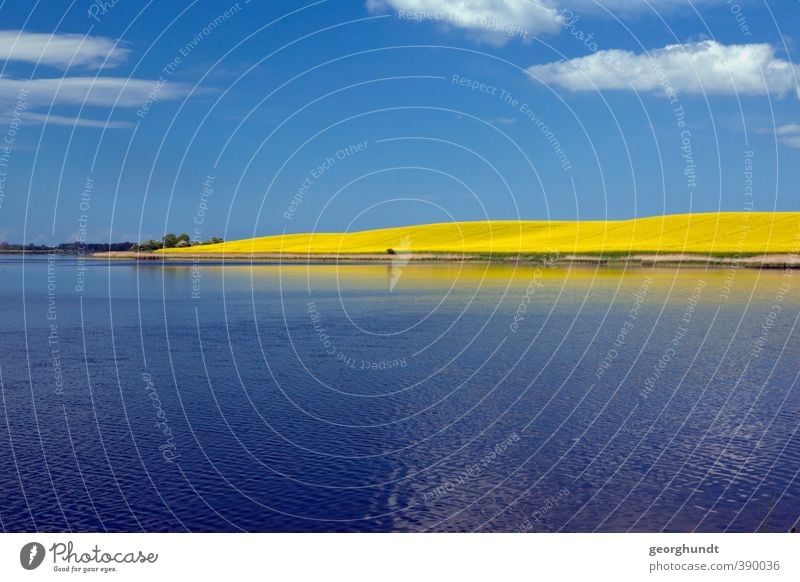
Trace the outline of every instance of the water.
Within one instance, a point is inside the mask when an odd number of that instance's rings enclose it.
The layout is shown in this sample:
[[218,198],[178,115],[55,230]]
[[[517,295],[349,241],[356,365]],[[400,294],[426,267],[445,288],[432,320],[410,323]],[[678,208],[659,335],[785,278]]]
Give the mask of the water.
[[247,265],[138,264],[57,257],[0,257],[0,377],[0,526],[13,531],[788,531],[800,517],[800,393],[798,389],[798,274],[792,271],[558,268],[475,264]]

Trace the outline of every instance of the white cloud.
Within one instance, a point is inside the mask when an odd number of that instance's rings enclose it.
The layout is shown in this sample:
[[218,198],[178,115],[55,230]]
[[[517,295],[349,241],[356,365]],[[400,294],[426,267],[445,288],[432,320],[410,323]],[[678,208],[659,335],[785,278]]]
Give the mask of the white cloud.
[[800,135],[800,125],[796,124],[789,124],[776,128],[775,133],[780,136],[797,134]]
[[572,17],[577,12],[590,12],[596,14],[606,14],[606,9],[619,17],[639,15],[643,13],[664,13],[688,8],[692,5],[709,4],[727,4],[730,0],[615,0],[365,0],[369,12],[395,11],[400,20],[433,20],[471,32],[478,38],[493,44],[502,45],[514,38],[528,40],[535,35],[543,33],[557,33],[566,18]]
[[70,104],[94,106],[141,107],[151,94],[159,101],[182,97],[191,92],[191,87],[178,83],[164,83],[143,79],[131,79],[116,77],[72,77],[22,80],[0,77],[0,103],[14,102],[23,91],[27,90],[26,101],[29,107],[46,106],[53,104]]
[[[48,106],[55,104],[66,104],[96,106],[141,107],[147,100],[166,100],[178,98],[189,94],[191,88],[182,84],[142,79],[130,79],[122,77],[65,76],[61,78],[47,78],[17,79],[0,74],[0,107],[15,103],[22,95],[27,107]],[[34,33],[14,30],[0,30],[0,63],[13,61],[47,65],[67,69],[71,66],[88,67],[117,66],[127,58],[128,50],[117,46],[112,39],[71,34]],[[109,123],[55,116],[50,116],[48,120],[38,119],[37,122],[77,125],[85,127],[124,127],[116,122]]]
[[113,129],[129,128],[133,127],[133,123],[122,121],[109,121],[70,117],[50,114],[42,114],[30,112],[24,115],[24,123],[34,123],[55,125],[85,127],[90,128]]
[[781,96],[791,91],[797,91],[797,79],[800,69],[791,62],[777,58],[773,47],[767,44],[723,45],[713,39],[700,42],[671,45],[642,54],[619,50],[604,50],[576,59],[529,67],[528,72],[542,82],[557,85],[573,91],[586,91],[620,89],[631,89],[639,91],[663,91],[671,89],[679,93],[741,95],[760,95],[769,94]]
[[59,34],[39,33],[11,30],[0,30],[0,61],[18,61],[64,68],[71,66],[97,67],[105,62],[106,66],[116,66],[127,58],[128,51],[115,45],[115,41],[102,37],[92,37],[76,34]]
[[789,147],[796,148],[800,148],[800,125],[796,124],[787,124],[776,128],[773,130],[762,130],[762,133],[773,133],[777,136],[780,143]]
[[800,135],[795,135],[793,136],[785,137],[780,140],[781,143],[790,147],[795,148],[800,148]]
[[439,22],[474,33],[480,39],[495,44],[503,44],[514,38],[528,40],[534,35],[541,33],[555,33],[560,29],[563,19],[553,0],[367,0],[367,7],[372,13],[392,9],[396,11],[398,19],[415,21],[430,20]]

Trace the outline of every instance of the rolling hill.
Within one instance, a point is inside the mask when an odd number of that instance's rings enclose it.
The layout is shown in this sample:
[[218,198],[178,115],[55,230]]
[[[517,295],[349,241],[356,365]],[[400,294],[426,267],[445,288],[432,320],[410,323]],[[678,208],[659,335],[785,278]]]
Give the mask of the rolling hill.
[[593,254],[642,253],[697,253],[715,255],[779,253],[800,253],[800,212],[765,213],[761,212],[724,212],[660,216],[616,221],[506,221],[462,222],[411,226],[346,233],[324,233],[276,235],[193,247],[166,249],[157,252],[169,254],[262,254],[266,253],[297,254],[385,254],[389,248],[398,253],[499,254],[585,253]]

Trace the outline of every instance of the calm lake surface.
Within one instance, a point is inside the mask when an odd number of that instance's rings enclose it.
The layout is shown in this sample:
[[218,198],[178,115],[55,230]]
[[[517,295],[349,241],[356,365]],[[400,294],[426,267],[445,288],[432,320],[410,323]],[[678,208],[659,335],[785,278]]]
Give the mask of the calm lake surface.
[[0,388],[0,526],[8,531],[789,531],[800,517],[800,330],[800,273],[780,270],[608,269],[473,264],[243,265],[109,262],[68,258],[0,256]]

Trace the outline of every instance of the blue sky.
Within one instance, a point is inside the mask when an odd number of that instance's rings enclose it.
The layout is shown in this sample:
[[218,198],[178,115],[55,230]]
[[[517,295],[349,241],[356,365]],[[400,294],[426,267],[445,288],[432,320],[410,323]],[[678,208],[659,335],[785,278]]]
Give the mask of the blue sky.
[[649,3],[624,0],[413,0],[150,3],[77,0],[73,2],[3,1],[0,13],[0,241],[57,242],[74,239],[84,228],[88,241],[144,240],[171,231],[231,239],[284,232],[357,230],[414,223],[489,219],[617,219],[665,213],[755,210],[800,211],[800,110],[797,92],[800,8],[797,2],[653,0]]

